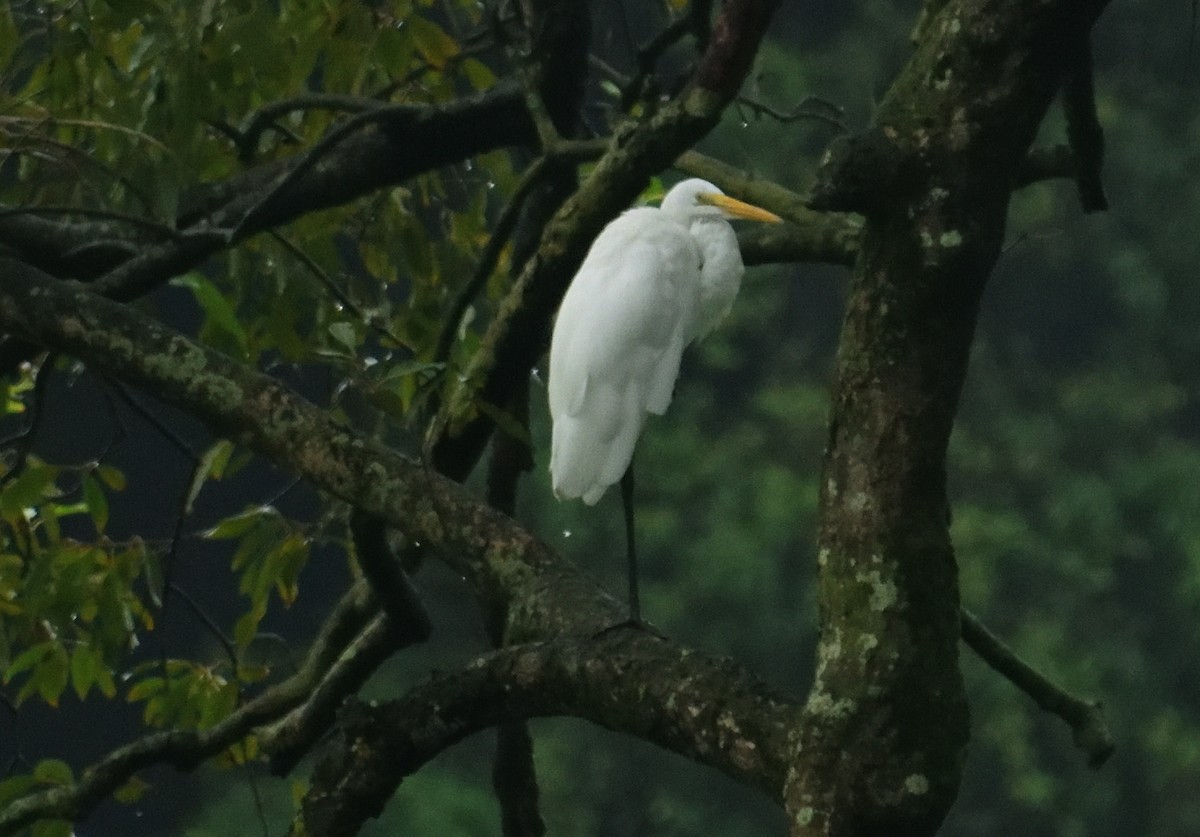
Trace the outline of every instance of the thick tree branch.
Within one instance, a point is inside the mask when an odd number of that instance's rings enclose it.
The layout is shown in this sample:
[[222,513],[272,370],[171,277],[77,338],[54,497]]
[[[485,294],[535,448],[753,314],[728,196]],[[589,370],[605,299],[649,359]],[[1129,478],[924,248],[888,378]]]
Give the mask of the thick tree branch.
[[579,717],[613,730],[629,733],[712,766],[779,799],[788,764],[787,755],[799,712],[731,662],[705,658],[640,631],[623,631],[588,640],[564,639],[505,648],[478,659],[461,671],[436,677],[401,698],[372,706],[360,705],[342,715],[342,738],[314,770],[314,789],[303,802],[301,823],[292,830],[296,834],[353,835],[366,819],[377,815],[398,784],[437,754],[471,734],[505,720],[564,715]]
[[966,699],[958,666],[959,606],[955,557],[947,529],[946,451],[970,352],[980,297],[1001,248],[1011,190],[1046,111],[1075,67],[1063,45],[1084,40],[1104,5],[1103,0],[930,0],[920,27],[917,50],[880,103],[873,126],[861,136],[837,143],[825,161],[814,192],[814,207],[861,212],[866,218],[840,342],[829,437],[821,478],[819,556],[821,627],[816,676],[801,734],[797,765],[785,792],[794,837],[876,834],[933,835],[956,796],[968,730]]
[[[357,131],[340,134],[307,153],[280,162],[266,164],[217,184],[199,188],[176,220],[179,237],[171,242],[129,247],[120,239],[89,240],[90,226],[37,224],[35,238],[25,238],[33,223],[0,223],[0,244],[7,244],[10,253],[51,274],[91,281],[96,292],[122,301],[137,298],[171,278],[195,267],[234,243],[228,231],[236,229],[241,237],[261,232],[309,213],[337,206],[422,173],[500,147],[531,144],[537,138],[524,106],[519,84],[505,80],[483,94],[440,105],[384,108]],[[0,370],[10,369],[29,356],[30,347],[8,338],[0,342]],[[286,185],[286,201],[279,198],[282,185]]]
[[[709,180],[729,193],[768,209],[785,218],[790,224],[743,230],[739,233],[740,248],[746,265],[773,263],[816,262],[849,265],[853,263],[862,229],[862,218],[847,213],[812,210],[808,205],[809,198],[780,185],[690,149],[681,154],[671,166],[687,174]],[[609,140],[561,141],[548,150],[545,158],[583,161],[599,159],[608,148]],[[1073,177],[1073,170],[1056,176]],[[1039,179],[1040,169],[1030,177]]]

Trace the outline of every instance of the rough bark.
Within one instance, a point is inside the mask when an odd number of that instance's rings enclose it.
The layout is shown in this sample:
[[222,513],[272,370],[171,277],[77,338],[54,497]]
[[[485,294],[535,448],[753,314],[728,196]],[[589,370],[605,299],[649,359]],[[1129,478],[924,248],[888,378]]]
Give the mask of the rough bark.
[[866,219],[838,352],[829,439],[823,467],[820,504],[819,565],[821,627],[816,676],[785,797],[794,835],[933,834],[956,796],[968,734],[967,707],[958,665],[959,609],[956,562],[948,533],[945,463],[948,440],[966,370],[980,299],[1002,243],[1010,195],[1044,113],[1073,70],[1073,51],[1061,45],[1083,43],[1104,2],[954,0],[929,8],[916,53],[891,87],[868,134],[848,140],[830,154],[815,194],[818,206],[860,212]]

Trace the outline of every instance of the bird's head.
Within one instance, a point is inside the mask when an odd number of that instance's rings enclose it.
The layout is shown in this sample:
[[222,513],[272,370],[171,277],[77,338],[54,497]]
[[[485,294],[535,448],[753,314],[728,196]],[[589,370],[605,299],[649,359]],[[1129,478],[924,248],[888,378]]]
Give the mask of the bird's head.
[[672,188],[665,196],[659,207],[666,213],[686,217],[704,216],[709,214],[727,219],[739,219],[775,223],[783,221],[780,217],[768,211],[736,199],[724,194],[718,187],[702,179],[693,178],[681,182]]

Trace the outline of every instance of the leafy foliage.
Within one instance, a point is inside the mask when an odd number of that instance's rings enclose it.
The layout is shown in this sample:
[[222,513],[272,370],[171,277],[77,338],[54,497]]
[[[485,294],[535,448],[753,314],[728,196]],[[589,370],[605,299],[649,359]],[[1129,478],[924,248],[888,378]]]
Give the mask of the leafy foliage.
[[[1101,117],[1108,134],[1112,218],[1081,217],[1068,184],[1032,186],[1014,204],[1009,245],[993,283],[952,452],[953,526],[965,600],[1023,654],[1076,691],[1102,697],[1120,726],[1120,762],[1096,776],[1084,774],[1064,732],[991,672],[964,655],[976,720],[967,779],[946,833],[1177,834],[1200,832],[1200,748],[1196,610],[1200,605],[1200,334],[1195,226],[1200,210],[1194,115],[1182,71],[1172,63],[1177,25],[1138,2],[1114,11],[1096,44]],[[0,197],[6,206],[94,210],[117,229],[130,214],[148,243],[169,235],[207,185],[310,146],[358,105],[444,102],[488,87],[512,69],[502,51],[475,36],[486,20],[476,2],[90,2],[13,2],[0,9]],[[9,457],[0,476],[0,672],[12,704],[44,703],[65,714],[133,703],[145,729],[209,729],[288,668],[260,655],[263,636],[286,624],[300,639],[311,634],[321,609],[298,614],[335,576],[315,558],[344,539],[344,509],[296,502],[227,442],[187,459],[192,478],[179,486],[129,483],[123,446],[105,439],[101,455],[73,457],[51,442]],[[669,418],[652,421],[639,452],[639,529],[645,556],[646,609],[668,634],[743,661],[795,694],[805,687],[814,620],[812,531],[843,273],[829,268],[759,268],[750,276],[730,322],[693,352]],[[521,159],[495,152],[255,238],[183,276],[153,301],[164,318],[216,349],[301,384],[310,397],[395,446],[416,450],[428,393],[472,357],[504,283],[495,277],[459,324],[446,322],[520,176]],[[602,833],[635,790],[645,817],[624,832],[744,834],[779,826],[766,804],[661,754],[631,756],[622,742],[565,723],[535,727],[548,819],[566,834]],[[907,48],[912,8],[867,0],[783,18],[782,35],[763,49],[749,95],[783,109],[812,95],[843,105],[842,122],[859,129]],[[783,183],[802,187],[835,127],[819,119],[778,124],[745,104],[709,139],[708,152]],[[488,751],[477,742],[423,770],[382,825],[421,833],[452,820],[463,833],[487,830],[496,819],[478,767]],[[620,590],[620,521],[613,498],[590,510],[553,504],[543,476],[547,434],[540,390],[534,388],[533,442],[539,459],[521,514],[567,554],[612,554],[611,566],[587,568]],[[14,758],[0,785],[0,803],[71,780],[86,764]],[[191,593],[213,614],[201,640],[158,636],[186,602],[169,588],[188,572],[180,553],[206,557]],[[243,824],[249,804],[233,773],[207,779],[211,793],[176,819]],[[162,491],[186,496],[182,537],[139,538],[138,502]],[[3,390],[6,427],[36,431],[44,410],[31,370]],[[101,414],[62,361],[41,370],[79,414]],[[452,631],[429,665],[479,649],[481,638]],[[225,752],[222,765],[257,762],[253,737]],[[412,681],[409,672],[387,671],[375,687],[393,692]],[[1140,49],[1127,33],[1145,29],[1162,49]],[[598,83],[592,104],[607,115],[615,102]],[[295,804],[286,788],[271,813],[285,819]],[[68,834],[70,823],[47,820],[34,834]],[[457,335],[449,358],[436,355],[444,328]],[[264,118],[264,107],[288,98],[295,106]],[[1061,142],[1063,125],[1050,123],[1043,139]]]

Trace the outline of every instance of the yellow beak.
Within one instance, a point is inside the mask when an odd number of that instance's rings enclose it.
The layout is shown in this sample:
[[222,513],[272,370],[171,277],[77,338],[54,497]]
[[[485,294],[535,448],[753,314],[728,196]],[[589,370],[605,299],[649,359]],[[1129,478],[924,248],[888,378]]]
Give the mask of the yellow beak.
[[696,199],[701,202],[718,207],[731,216],[740,219],[772,223],[782,223],[783,219],[777,215],[766,210],[720,193],[701,193]]

